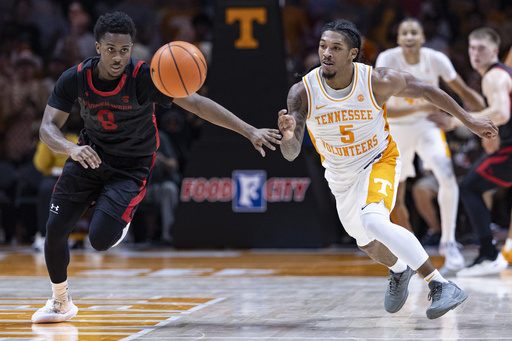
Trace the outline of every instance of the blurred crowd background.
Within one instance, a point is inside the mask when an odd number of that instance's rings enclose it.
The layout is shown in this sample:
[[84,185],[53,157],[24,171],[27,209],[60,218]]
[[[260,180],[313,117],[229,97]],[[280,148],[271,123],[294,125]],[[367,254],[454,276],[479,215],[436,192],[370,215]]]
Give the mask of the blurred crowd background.
[[[88,0],[80,1],[60,0],[1,0],[0,6],[0,244],[32,244],[39,233],[44,235],[45,213],[48,209],[48,196],[58,176],[62,161],[39,143],[38,130],[47,99],[56,81],[62,72],[90,56],[96,55],[92,29],[96,20],[101,14],[118,10],[124,11],[132,17],[138,30],[132,56],[150,62],[153,54],[164,43],[176,40],[187,41],[196,45],[202,50],[209,64],[216,61],[211,54],[213,39],[213,19],[215,15],[215,0]],[[480,91],[480,76],[471,68],[467,54],[467,35],[475,28],[486,26],[494,28],[500,33],[502,40],[500,59],[504,60],[512,45],[512,1],[508,0],[277,0],[281,5],[285,41],[286,63],[289,85],[299,80],[299,75],[318,63],[317,49],[320,30],[325,23],[337,18],[349,19],[357,25],[364,39],[362,61],[373,65],[380,51],[396,46],[397,25],[406,17],[417,17],[423,25],[427,46],[443,52],[450,58],[458,72],[472,88]],[[158,114],[160,133],[167,135],[171,151],[166,154],[168,167],[160,177],[174,183],[174,201],[182,172],[187,160],[190,143],[199,136],[202,123],[200,119],[178,108]],[[141,228],[135,230],[133,238],[137,241],[170,241],[169,230],[161,226],[172,224],[172,218],[164,217],[164,225],[157,206],[149,197],[141,205]],[[481,151],[478,141],[464,131],[454,131],[449,136],[457,176],[463,176]],[[510,206],[495,204],[510,202],[510,191],[495,193],[494,224],[508,227]],[[71,140],[81,128],[81,117],[74,112],[66,126]],[[75,231],[80,235],[87,232],[87,213]],[[412,208],[411,218],[420,226],[424,223]],[[460,232],[464,233],[464,211],[460,210]],[[207,86],[200,91],[207,96]]]

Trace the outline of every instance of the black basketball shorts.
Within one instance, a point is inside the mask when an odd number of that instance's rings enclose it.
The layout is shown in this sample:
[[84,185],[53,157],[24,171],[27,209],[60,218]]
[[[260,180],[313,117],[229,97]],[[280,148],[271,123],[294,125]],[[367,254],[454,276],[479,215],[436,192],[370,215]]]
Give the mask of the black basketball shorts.
[[99,167],[95,169],[89,168],[85,169],[80,163],[68,158],[53,191],[53,197],[78,202],[90,204],[95,202],[95,209],[101,210],[126,225],[131,221],[138,206],[145,194],[149,176],[154,163],[154,155],[143,157],[119,157],[101,153],[100,157],[102,161]]
[[477,172],[486,179],[502,187],[512,187],[512,146],[508,146],[501,149],[484,159],[481,164],[477,168]]

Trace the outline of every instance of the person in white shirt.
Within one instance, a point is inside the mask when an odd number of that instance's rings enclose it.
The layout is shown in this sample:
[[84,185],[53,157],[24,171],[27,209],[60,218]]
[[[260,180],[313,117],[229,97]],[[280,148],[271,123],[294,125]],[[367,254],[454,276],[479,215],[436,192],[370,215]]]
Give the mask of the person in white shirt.
[[290,88],[287,101],[288,110],[284,109],[278,112],[278,126],[282,134],[281,151],[286,160],[292,161],[300,154],[306,123],[314,145],[321,156],[322,164],[326,170],[325,177],[335,198],[339,217],[347,233],[355,239],[359,248],[364,251],[374,260],[390,268],[390,278],[384,305],[387,312],[394,313],[400,310],[408,298],[408,284],[415,271],[428,283],[432,304],[427,310],[427,318],[434,319],[440,317],[463,302],[468,295],[455,284],[446,280],[434,266],[417,238],[408,230],[391,222],[389,216],[395,202],[396,190],[400,176],[401,162],[399,151],[389,132],[386,116],[386,101],[392,96],[411,98],[423,98],[458,118],[478,136],[495,139],[498,130],[489,119],[474,119],[447,94],[438,88],[420,80],[407,73],[388,68],[373,68],[368,65],[355,62],[361,49],[361,37],[355,25],[349,21],[341,19],[328,23],[323,27],[318,50],[321,66],[311,71]]
[[[388,119],[391,134],[398,145],[402,158],[402,171],[397,196],[396,205],[391,214],[391,220],[395,223],[403,226],[412,231],[409,220],[409,214],[405,201],[406,183],[407,178],[416,176],[414,163],[415,153],[419,156],[424,167],[432,171],[439,185],[439,189],[437,198],[440,210],[441,226],[441,237],[439,247],[439,253],[445,257],[445,263],[440,272],[446,275],[453,274],[465,266],[464,259],[459,251],[455,236],[456,223],[459,200],[459,190],[452,164],[451,157],[444,132],[436,126],[434,122],[428,120],[428,114],[439,110],[423,98],[406,98],[393,96],[387,101]],[[425,41],[425,37],[420,22],[414,18],[406,18],[399,24],[397,39],[398,46],[380,53],[376,61],[376,67],[388,67],[408,72],[414,76],[434,86],[438,87],[440,77],[462,100],[474,110],[481,110],[484,106],[483,98],[475,91],[469,87],[457,73],[452,63],[446,55],[438,51],[422,46]]]

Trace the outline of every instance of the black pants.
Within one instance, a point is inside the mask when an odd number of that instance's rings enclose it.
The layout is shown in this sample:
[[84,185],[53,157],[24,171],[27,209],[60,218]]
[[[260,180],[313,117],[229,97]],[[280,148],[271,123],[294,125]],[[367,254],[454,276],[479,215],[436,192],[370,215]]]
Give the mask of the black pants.
[[91,219],[89,227],[89,238],[93,247],[101,252],[113,246],[121,238],[123,230],[132,219],[135,212],[146,191],[147,179],[153,164],[153,156],[128,158],[110,156],[103,154],[101,167],[94,169],[85,169],[77,162],[68,159],[53,192],[50,204],[49,217],[46,227],[45,256],[50,278],[53,283],[59,283],[67,280],[67,268],[70,259],[67,241],[77,222],[94,200],[96,202],[95,211]]
[[493,236],[490,228],[491,222],[491,213],[484,202],[483,193],[489,190],[501,187],[508,187],[512,186],[512,147],[505,147],[493,154],[483,157],[470,171],[465,177],[460,186],[460,197],[469,218],[469,222],[476,236],[480,242],[480,255],[485,256],[494,257],[497,253],[495,246],[492,244]]

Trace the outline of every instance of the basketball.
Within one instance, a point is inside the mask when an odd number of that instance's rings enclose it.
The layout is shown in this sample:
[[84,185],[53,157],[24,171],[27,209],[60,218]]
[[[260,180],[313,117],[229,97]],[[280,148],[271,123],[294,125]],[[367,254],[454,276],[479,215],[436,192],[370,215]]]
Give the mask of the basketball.
[[207,71],[206,61],[204,56],[198,48],[188,42],[180,41],[174,41],[164,45],[154,54],[151,63],[151,76],[154,84],[161,92],[170,97],[177,98],[181,98],[186,97],[198,91],[205,82]]

